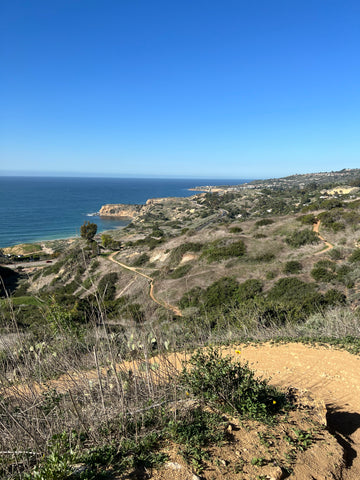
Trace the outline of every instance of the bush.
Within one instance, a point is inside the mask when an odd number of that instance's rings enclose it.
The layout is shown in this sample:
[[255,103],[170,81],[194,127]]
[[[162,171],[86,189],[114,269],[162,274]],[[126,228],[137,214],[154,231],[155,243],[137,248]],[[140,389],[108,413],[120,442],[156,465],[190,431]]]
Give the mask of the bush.
[[229,230],[230,233],[240,233],[244,230],[241,227],[237,226],[232,226],[234,227],[230,227]]
[[333,210],[320,213],[318,217],[321,221],[324,227],[330,229],[336,233],[337,232],[344,229],[346,227],[345,226],[342,220],[343,220],[343,213],[344,213],[343,209],[334,208]]
[[184,309],[189,307],[198,306],[201,301],[203,293],[203,289],[200,287],[194,287],[183,295],[179,302],[180,309]]
[[98,287],[98,291],[101,297],[103,297],[104,301],[109,301],[114,300],[116,291],[116,283],[118,279],[118,274],[114,272],[107,274],[103,276],[99,282]]
[[211,308],[228,305],[234,300],[237,295],[239,285],[237,281],[230,277],[224,277],[210,285],[205,291],[203,295],[203,300],[206,308]]
[[111,235],[107,234],[102,234],[101,239],[102,245],[106,248],[113,250],[117,250],[117,249],[121,248],[121,242],[119,241],[114,240],[114,239]]
[[146,253],[142,253],[132,264],[132,266],[137,267],[139,267],[145,265],[150,259],[150,258]]
[[304,298],[311,296],[315,293],[315,286],[312,284],[304,282],[299,279],[295,277],[280,278],[268,293],[268,298],[272,300],[288,301],[292,301],[299,302]]
[[142,323],[145,319],[145,315],[142,309],[141,310],[141,305],[137,303],[133,303],[135,304],[128,304],[125,310],[126,314],[130,316],[132,320],[133,320],[137,323]]
[[326,268],[321,266],[316,266],[318,267],[313,268],[311,272],[311,275],[316,281],[321,282],[331,282],[336,277],[332,271]]
[[185,264],[175,269],[170,275],[171,278],[173,279],[177,279],[182,277],[188,273],[191,269],[193,267],[189,264]]
[[334,198],[330,198],[332,199],[327,199],[323,200],[320,204],[320,208],[322,208],[328,210],[329,210],[342,207],[343,206],[343,202],[341,200]]
[[180,245],[172,250],[169,259],[170,263],[174,264],[178,264],[181,260],[184,254],[188,252],[198,252],[202,250],[203,246],[204,245],[200,243],[188,242]]
[[237,362],[233,362],[229,356],[223,357],[218,350],[211,348],[205,351],[201,349],[190,358],[190,370],[184,369],[181,376],[184,387],[206,404],[226,412],[265,421],[270,421],[272,416],[279,412],[287,404],[285,395],[271,386],[264,380],[256,378],[254,372],[249,367],[247,363],[241,364]]
[[223,259],[227,259],[233,257],[242,257],[246,252],[246,247],[243,241],[241,240],[228,244],[224,244],[224,241],[218,240],[211,243],[204,249],[202,256],[203,257],[207,258],[208,262],[219,261]]
[[349,261],[352,263],[356,263],[360,262],[360,249],[357,249],[353,251],[349,258]]
[[264,262],[264,263],[273,261],[276,257],[276,256],[274,253],[270,252],[265,252],[261,253],[250,259],[253,261],[258,262]]
[[317,219],[316,218],[313,214],[308,214],[300,216],[296,220],[298,221],[304,225],[311,225],[315,223],[316,223]]
[[261,281],[256,279],[249,279],[244,282],[240,284],[237,290],[237,295],[239,300],[241,301],[245,301],[251,299],[252,299],[261,293],[263,288],[263,285]]
[[265,219],[262,219],[256,222],[255,224],[257,227],[270,225],[274,223],[275,222],[271,219],[263,218]]
[[[277,281],[273,287],[268,293],[265,305],[267,309],[265,318],[271,318],[272,313],[275,320],[298,322],[304,321],[309,314],[324,307],[325,303],[323,295],[317,291],[315,284],[307,283],[295,277],[287,277]],[[270,301],[270,311],[267,305]]]
[[285,241],[292,247],[297,248],[307,244],[314,244],[319,243],[319,239],[316,233],[310,230],[299,230],[301,231],[296,231],[287,237]]
[[324,295],[324,300],[328,306],[344,305],[346,302],[346,295],[339,291],[335,289],[329,289]]
[[302,270],[302,266],[300,262],[296,261],[287,261],[284,267],[284,273],[289,274],[294,274],[298,273]]

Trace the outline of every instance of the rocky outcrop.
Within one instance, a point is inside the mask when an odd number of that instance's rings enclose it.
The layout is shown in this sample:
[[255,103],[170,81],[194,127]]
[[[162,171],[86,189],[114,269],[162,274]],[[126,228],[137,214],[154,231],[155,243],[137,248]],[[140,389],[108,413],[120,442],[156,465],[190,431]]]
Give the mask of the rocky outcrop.
[[110,217],[115,216],[129,219],[133,219],[138,216],[141,212],[144,206],[142,205],[138,205],[116,204],[108,204],[102,206],[99,212],[99,216],[105,216]]
[[172,201],[179,201],[179,198],[177,197],[167,197],[163,198],[153,198],[149,199],[146,201],[146,205],[156,205],[161,204],[168,203]]

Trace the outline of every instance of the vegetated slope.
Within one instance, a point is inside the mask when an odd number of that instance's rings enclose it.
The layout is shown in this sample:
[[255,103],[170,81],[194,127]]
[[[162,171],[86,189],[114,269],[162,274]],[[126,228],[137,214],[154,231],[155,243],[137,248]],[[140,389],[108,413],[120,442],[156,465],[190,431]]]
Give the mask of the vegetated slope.
[[[13,342],[1,349],[2,383],[17,382],[24,377],[42,382],[65,373],[93,369],[96,374],[91,380],[97,383],[104,368],[105,375],[94,391],[86,383],[89,379],[83,374],[85,386],[77,392],[79,400],[59,397],[60,402],[70,402],[75,413],[79,402],[97,422],[101,418],[106,398],[111,399],[114,412],[125,390],[134,385],[128,371],[114,376],[118,364],[127,355],[135,359],[146,352],[146,360],[157,349],[180,351],[210,343],[233,344],[245,337],[267,339],[277,336],[325,338],[329,341],[349,336],[341,341],[359,353],[360,322],[359,318],[360,250],[360,200],[352,194],[337,196],[310,185],[293,189],[278,188],[193,196],[184,206],[176,200],[176,217],[172,217],[172,211],[160,203],[122,231],[110,232],[104,243],[99,237],[92,243],[79,240],[48,267],[39,269],[32,277],[20,276],[13,299],[1,301],[1,333]],[[349,364],[342,373],[334,368],[345,364],[346,353],[342,352],[335,364],[329,363],[324,371],[319,359],[325,358],[322,352],[301,363],[291,354],[298,348],[292,345],[285,360],[280,351],[272,348],[274,364],[268,359],[268,371],[279,384],[306,388],[340,410],[339,416],[330,412],[331,426],[345,449],[349,475],[357,475],[358,467],[352,442],[359,443],[355,428],[358,424],[359,409],[354,397],[344,398],[338,392],[349,389],[346,382],[351,377],[353,390],[358,392],[357,365]],[[147,386],[145,399],[154,402],[155,383]],[[328,380],[333,377],[346,380],[335,388]],[[108,260],[116,245],[118,265]],[[254,352],[254,359],[268,353],[259,346]],[[339,418],[350,423],[345,429],[335,423]],[[321,221],[321,238],[313,227]],[[323,237],[334,247],[324,250]],[[51,406],[59,400],[48,393]],[[181,310],[181,318],[173,308],[177,304]],[[149,280],[152,285],[152,297],[149,296]],[[91,401],[81,396],[85,391]],[[72,380],[80,378],[72,373]]]

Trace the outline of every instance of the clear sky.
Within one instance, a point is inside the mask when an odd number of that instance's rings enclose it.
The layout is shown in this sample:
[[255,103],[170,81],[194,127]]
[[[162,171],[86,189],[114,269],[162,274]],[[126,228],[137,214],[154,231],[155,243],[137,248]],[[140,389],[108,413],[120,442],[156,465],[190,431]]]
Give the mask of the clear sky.
[[56,174],[152,175],[232,178],[262,178],[301,173],[360,167],[360,2],[355,0],[33,0],[0,0],[0,169],[1,173]]

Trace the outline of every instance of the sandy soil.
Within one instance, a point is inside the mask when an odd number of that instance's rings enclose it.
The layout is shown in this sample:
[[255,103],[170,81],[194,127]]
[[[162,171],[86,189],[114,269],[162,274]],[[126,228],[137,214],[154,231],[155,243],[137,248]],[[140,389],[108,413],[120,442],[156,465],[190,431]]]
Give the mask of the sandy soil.
[[299,344],[271,345],[267,344],[259,346],[239,346],[242,358],[250,363],[253,368],[262,376],[272,378],[271,382],[276,385],[284,387],[294,387],[308,390],[313,395],[324,401],[328,411],[327,420],[330,431],[334,434],[345,451],[345,457],[346,469],[343,475],[344,480],[360,480],[360,357],[352,355],[347,352],[324,347],[316,348]]

